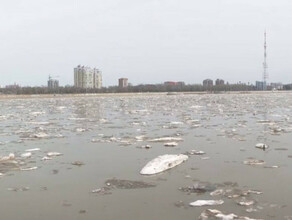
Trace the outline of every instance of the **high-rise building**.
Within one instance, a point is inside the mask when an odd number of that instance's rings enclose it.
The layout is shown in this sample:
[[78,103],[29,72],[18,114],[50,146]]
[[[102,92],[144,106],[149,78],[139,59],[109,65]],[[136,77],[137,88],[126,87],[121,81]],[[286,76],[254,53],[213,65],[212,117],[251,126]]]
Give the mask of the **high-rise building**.
[[49,77],[48,84],[48,88],[51,89],[55,89],[59,87],[59,81],[55,79],[53,79],[50,75]]
[[224,85],[224,80],[222,79],[216,79],[215,84],[218,85]]
[[208,86],[213,86],[213,80],[209,79],[205,79],[203,82],[203,86],[210,87]]
[[74,67],[74,86],[80,88],[94,88],[101,89],[102,87],[102,75],[100,70],[95,68],[92,69],[92,68],[85,66],[78,65],[75,69]]
[[256,90],[264,90],[268,87],[267,86],[265,81],[256,81]]
[[119,88],[124,88],[128,87],[128,78],[120,78],[119,81]]

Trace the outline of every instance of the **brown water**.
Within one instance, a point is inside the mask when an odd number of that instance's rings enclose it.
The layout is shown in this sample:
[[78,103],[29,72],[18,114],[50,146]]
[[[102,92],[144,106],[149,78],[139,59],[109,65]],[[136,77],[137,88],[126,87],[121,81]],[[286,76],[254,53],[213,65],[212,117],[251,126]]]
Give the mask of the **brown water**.
[[[24,99],[0,100],[0,156],[7,156],[10,152],[15,154],[15,164],[0,163],[0,171],[3,175],[0,179],[0,205],[1,219],[25,220],[44,219],[124,219],[131,220],[146,219],[150,220],[165,219],[198,219],[201,213],[208,208],[217,209],[227,214],[233,213],[237,215],[260,219],[292,219],[292,175],[291,171],[292,165],[291,133],[292,129],[292,93],[267,93],[263,94],[176,95],[146,95],[138,94],[131,96],[95,97]],[[202,150],[207,154],[190,156],[186,162],[174,168],[155,176],[143,176],[138,173],[146,163],[159,155],[185,153],[192,150]],[[202,193],[188,193],[178,189],[182,187],[190,187],[197,183],[210,185],[212,189],[236,190],[240,191],[249,189],[261,191],[261,195],[252,194],[229,199],[226,195],[211,196],[209,191]],[[153,187],[127,189],[111,187],[104,193],[92,193],[92,190],[106,187],[105,182],[112,178],[150,183],[157,186]],[[180,137],[184,140],[175,147],[165,147],[161,142],[150,142],[151,139],[165,136]],[[223,205],[204,207],[190,207],[188,204],[199,199],[225,200]],[[45,162],[40,159],[49,151],[59,152],[63,154]],[[251,159],[265,160],[265,164],[254,166],[245,165],[243,161]],[[21,158],[20,155],[30,148],[41,148],[33,153],[30,158]],[[253,205],[247,207],[238,205],[244,198],[254,201]],[[267,143],[270,147],[265,151],[255,148],[256,143]],[[21,168],[39,167],[35,170],[21,172]],[[81,161],[85,165],[77,166],[71,164],[76,161]],[[147,144],[152,145],[150,149],[139,148]],[[247,212],[247,208],[254,208],[252,213]],[[275,165],[279,168],[269,168]]]

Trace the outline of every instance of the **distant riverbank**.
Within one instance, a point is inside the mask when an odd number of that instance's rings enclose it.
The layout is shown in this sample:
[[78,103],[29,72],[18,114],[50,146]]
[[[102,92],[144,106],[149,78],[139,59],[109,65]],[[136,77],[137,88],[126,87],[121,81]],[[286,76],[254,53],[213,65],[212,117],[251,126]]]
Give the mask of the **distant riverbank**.
[[291,93],[291,91],[229,91],[227,92],[156,92],[134,93],[91,93],[83,94],[85,93],[77,94],[43,94],[21,95],[17,95],[13,94],[9,95],[5,94],[0,94],[0,100],[11,99],[22,99],[41,98],[65,98],[92,97],[108,97],[125,96],[150,95],[148,96],[163,95],[187,95],[196,94],[200,95],[207,94],[248,94],[255,93],[253,94],[270,93]]

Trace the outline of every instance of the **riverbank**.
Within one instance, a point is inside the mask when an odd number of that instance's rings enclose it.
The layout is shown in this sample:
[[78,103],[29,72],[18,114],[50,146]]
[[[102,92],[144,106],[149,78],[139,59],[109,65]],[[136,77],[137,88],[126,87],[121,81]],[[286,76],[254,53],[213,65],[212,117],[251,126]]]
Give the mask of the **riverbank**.
[[9,95],[5,94],[0,94],[0,100],[7,99],[20,99],[51,98],[59,98],[90,97],[106,97],[127,96],[141,96],[146,95],[150,96],[163,95],[191,95],[195,94],[199,95],[206,94],[252,94],[273,93],[291,93],[292,91],[284,90],[286,91],[239,91],[217,92],[156,92],[134,93],[94,93],[66,94],[39,94],[25,95],[21,94],[19,95],[13,94]]

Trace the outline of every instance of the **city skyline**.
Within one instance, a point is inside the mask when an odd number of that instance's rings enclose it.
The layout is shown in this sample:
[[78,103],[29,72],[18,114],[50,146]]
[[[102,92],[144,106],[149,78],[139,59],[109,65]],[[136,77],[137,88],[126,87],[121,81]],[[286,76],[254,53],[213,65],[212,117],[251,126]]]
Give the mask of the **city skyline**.
[[17,0],[12,3],[8,2],[3,3],[0,11],[2,15],[0,25],[3,33],[0,37],[1,42],[6,42],[0,46],[2,52],[0,56],[2,66],[1,71],[0,85],[9,85],[15,82],[23,86],[37,86],[46,85],[48,75],[59,75],[60,85],[73,85],[72,68],[80,63],[90,66],[96,66],[103,70],[103,81],[105,86],[116,85],[116,80],[121,77],[127,76],[133,84],[150,84],[161,83],[168,80],[179,81],[190,83],[200,83],[207,78],[221,78],[229,82],[238,82],[253,83],[262,79],[263,43],[263,34],[266,28],[269,35],[268,44],[269,82],[292,82],[292,76],[288,58],[291,56],[292,21],[290,14],[292,7],[292,2],[287,0],[281,0],[276,3],[272,0],[244,1],[219,0],[195,1],[186,0],[182,3],[177,0],[168,0],[140,2],[130,0],[126,0],[122,2],[118,0],[100,1],[87,0],[83,1],[52,1],[44,3],[34,0],[27,2]]

